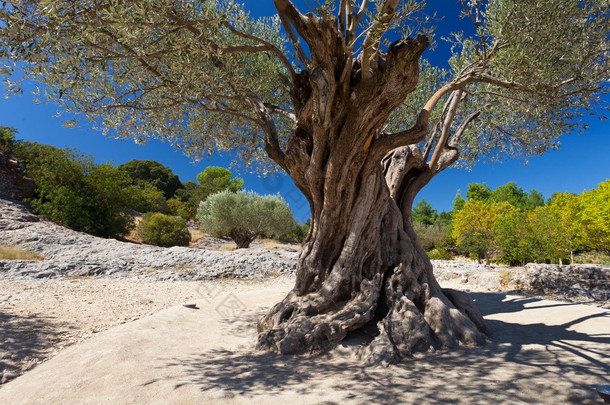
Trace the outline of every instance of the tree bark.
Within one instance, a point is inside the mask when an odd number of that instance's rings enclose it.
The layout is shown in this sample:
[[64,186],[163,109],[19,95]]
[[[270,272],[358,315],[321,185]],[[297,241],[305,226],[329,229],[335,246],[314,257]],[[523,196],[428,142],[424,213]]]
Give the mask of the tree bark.
[[313,211],[311,231],[301,250],[295,286],[283,301],[273,307],[258,325],[258,347],[288,353],[322,349],[342,340],[350,333],[359,330],[374,331],[369,344],[361,349],[359,356],[368,363],[394,362],[417,351],[425,351],[431,348],[450,348],[460,345],[476,345],[484,342],[486,329],[482,316],[466,294],[441,288],[434,277],[430,260],[418,243],[409,214],[415,196],[431,175],[417,147],[406,147],[397,150],[387,157],[383,165],[362,173],[352,182],[340,182],[324,196],[324,209]]
[[[415,195],[437,174],[457,159],[457,149],[438,145],[434,165],[427,164],[425,154],[416,145],[424,140],[428,132],[429,109],[423,109],[413,128],[393,134],[384,134],[383,128],[390,115],[416,87],[419,74],[419,58],[428,45],[427,37],[421,36],[392,44],[386,53],[378,50],[364,61],[353,58],[332,16],[301,15],[289,1],[274,0],[285,25],[290,22],[311,48],[310,67],[296,75],[291,94],[296,124],[284,151],[280,151],[273,128],[266,130],[266,146],[273,151],[269,155],[289,173],[295,184],[308,199],[311,209],[311,229],[299,256],[295,287],[282,301],[274,306],[258,324],[258,347],[288,353],[320,349],[343,340],[348,334],[360,330],[373,331],[370,342],[359,354],[367,362],[391,362],[415,352],[436,348],[478,344],[484,341],[485,324],[481,315],[467,295],[451,290],[443,290],[434,278],[431,262],[419,245],[411,223],[410,214]],[[261,107],[261,120],[266,115]]]
[[248,248],[255,239],[259,235],[253,232],[245,231],[243,232],[231,232],[230,236],[232,240],[236,243],[236,249]]

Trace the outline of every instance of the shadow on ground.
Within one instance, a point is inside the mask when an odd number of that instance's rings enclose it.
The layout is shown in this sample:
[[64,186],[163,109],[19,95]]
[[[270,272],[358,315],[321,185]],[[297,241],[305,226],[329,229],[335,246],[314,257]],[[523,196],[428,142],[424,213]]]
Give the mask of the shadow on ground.
[[[58,330],[58,326],[51,317],[37,316],[22,316],[0,311],[0,375],[4,370],[19,374],[26,371],[34,365],[37,361],[47,357],[50,348],[56,346],[62,335]],[[27,363],[21,370],[17,364],[25,359]]]
[[[194,357],[168,360],[167,366],[185,369],[175,386],[196,385],[203,391],[216,389],[247,397],[277,394],[288,391],[305,397],[313,392],[332,393],[332,398],[342,398],[337,403],[345,401],[357,403],[515,403],[567,403],[588,404],[599,403],[595,390],[595,385],[610,384],[610,333],[583,333],[571,328],[594,317],[610,317],[610,312],[604,312],[572,320],[564,324],[551,326],[540,323],[526,325],[495,320],[487,320],[493,336],[491,342],[482,347],[429,353],[418,359],[407,359],[399,364],[388,367],[363,368],[350,360],[331,356],[282,356],[274,353],[218,350],[205,352]],[[504,293],[471,293],[485,316],[504,313],[519,313],[539,299],[512,297]],[[535,308],[571,306],[576,304],[558,302],[548,305],[543,304]],[[249,317],[246,323],[251,325],[254,317]]]

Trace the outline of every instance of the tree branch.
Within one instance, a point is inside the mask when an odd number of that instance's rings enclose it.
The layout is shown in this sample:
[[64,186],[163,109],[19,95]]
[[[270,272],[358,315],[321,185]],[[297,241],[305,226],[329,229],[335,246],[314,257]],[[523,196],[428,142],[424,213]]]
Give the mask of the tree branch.
[[282,24],[295,51],[297,56],[306,69],[309,67],[311,63],[309,59],[303,49],[300,42],[293,29],[291,24],[288,20],[284,14],[278,13],[279,17]]
[[277,129],[273,118],[259,96],[251,90],[247,89],[248,100],[255,111],[260,118],[261,122],[261,129],[263,130],[264,138],[265,150],[269,157],[275,161],[278,165],[288,173],[289,173],[289,169],[286,164],[285,155],[280,146],[279,142]]
[[447,111],[447,115],[443,118],[442,123],[441,137],[437,143],[436,147],[428,164],[431,169],[434,171],[440,157],[442,151],[445,147],[450,135],[450,129],[454,119],[458,107],[461,100],[462,95],[462,91],[459,90],[451,94],[451,100],[449,108]]
[[362,79],[365,80],[370,79],[371,75],[370,69],[373,62],[379,49],[379,45],[382,37],[386,30],[385,26],[391,22],[395,15],[395,11],[398,6],[399,2],[398,0],[384,0],[376,19],[374,23],[370,26],[369,31],[363,43],[362,64]]

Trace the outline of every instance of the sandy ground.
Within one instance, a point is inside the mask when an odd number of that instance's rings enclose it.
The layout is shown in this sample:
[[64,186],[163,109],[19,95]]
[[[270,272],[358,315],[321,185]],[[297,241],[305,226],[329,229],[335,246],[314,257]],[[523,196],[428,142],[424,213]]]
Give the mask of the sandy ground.
[[[32,340],[31,349],[44,347],[45,336],[57,328],[66,331],[100,329],[91,338],[60,351],[57,355],[0,388],[0,404],[126,403],[226,403],[230,404],[271,403],[336,404],[393,403],[450,403],[477,404],[504,403],[591,404],[602,403],[595,393],[595,385],[610,384],[610,311],[596,306],[522,297],[506,293],[472,292],[494,335],[484,347],[426,353],[389,367],[362,367],[349,357],[350,341],[324,356],[284,356],[254,351],[255,322],[269,307],[282,298],[292,285],[292,280],[276,279],[263,282],[150,283],[133,280],[80,280],[25,282],[22,288],[26,295],[18,301],[1,299],[12,303],[0,306],[4,325],[6,313],[23,318],[23,327],[38,331],[42,340]],[[199,309],[188,309],[179,304],[156,313],[162,307],[186,301],[195,301]],[[156,314],[131,321],[150,312]],[[111,298],[122,292],[119,299]]]
[[162,282],[133,279],[109,279],[75,278],[67,280],[14,280],[0,279],[0,381],[4,372],[8,378],[14,377],[51,358],[64,348],[91,338],[105,330],[155,313],[169,307],[182,304],[193,299],[207,295],[207,291],[201,291],[202,284],[198,282]]

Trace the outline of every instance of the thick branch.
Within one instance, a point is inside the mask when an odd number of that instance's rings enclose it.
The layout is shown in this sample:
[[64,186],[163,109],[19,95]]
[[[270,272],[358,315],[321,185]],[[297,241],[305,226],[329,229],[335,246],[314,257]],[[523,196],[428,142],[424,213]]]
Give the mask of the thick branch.
[[306,69],[309,67],[311,62],[304,51],[299,40],[294,31],[291,24],[283,14],[279,14],[280,20],[296,53],[297,56]]
[[378,51],[380,42],[383,35],[387,29],[387,25],[391,22],[395,15],[395,11],[398,6],[399,0],[385,0],[374,22],[369,29],[367,36],[363,44],[362,65],[362,76],[363,80],[369,79],[371,76],[370,68],[374,58],[375,58]]
[[308,20],[294,5],[290,0],[274,0],[274,4],[278,13],[279,17],[285,19],[296,28],[297,33],[307,40],[308,36],[307,34]]
[[248,96],[248,100],[255,111],[259,116],[262,122],[261,128],[263,131],[264,136],[265,150],[269,157],[275,161],[279,166],[287,172],[290,172],[285,161],[285,155],[280,146],[278,138],[278,134],[276,126],[272,116],[263,102],[257,94],[250,90],[246,90]]

